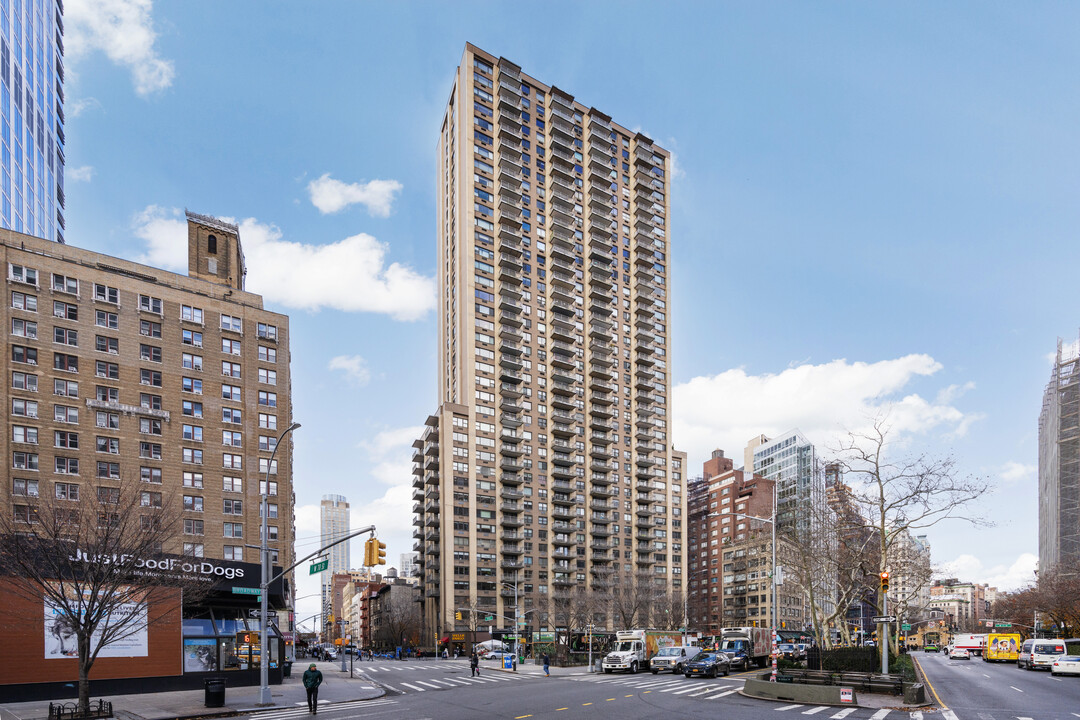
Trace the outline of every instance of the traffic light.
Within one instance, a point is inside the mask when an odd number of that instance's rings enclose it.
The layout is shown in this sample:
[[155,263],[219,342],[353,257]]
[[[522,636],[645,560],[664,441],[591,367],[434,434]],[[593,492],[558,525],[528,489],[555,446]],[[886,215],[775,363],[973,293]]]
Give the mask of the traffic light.
[[880,574],[880,580],[881,590],[883,593],[887,593],[889,589],[889,582],[890,574],[886,571],[881,571]]
[[374,538],[368,538],[364,544],[364,554],[363,565],[367,567],[374,565],[373,556],[373,544]]
[[461,621],[463,619],[462,612],[458,611],[456,612],[455,613],[455,618],[457,621]]
[[364,550],[364,566],[370,567],[378,565],[386,564],[385,553],[386,544],[377,540],[374,536],[365,541]]

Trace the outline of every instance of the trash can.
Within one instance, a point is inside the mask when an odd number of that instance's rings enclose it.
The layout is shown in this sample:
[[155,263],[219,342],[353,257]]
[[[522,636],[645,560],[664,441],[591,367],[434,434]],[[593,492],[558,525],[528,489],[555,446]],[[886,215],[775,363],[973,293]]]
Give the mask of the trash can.
[[205,707],[212,708],[223,707],[225,703],[225,689],[226,683],[224,678],[209,678],[204,681],[205,693]]
[[283,677],[291,677],[291,669],[293,662],[286,659],[283,664]]

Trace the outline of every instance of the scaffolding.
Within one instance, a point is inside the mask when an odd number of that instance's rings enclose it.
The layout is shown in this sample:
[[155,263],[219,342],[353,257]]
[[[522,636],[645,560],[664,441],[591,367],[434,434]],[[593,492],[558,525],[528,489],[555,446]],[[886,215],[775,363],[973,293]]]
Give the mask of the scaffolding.
[[1047,572],[1057,568],[1073,572],[1080,562],[1080,340],[1066,345],[1059,337],[1056,357],[1045,393],[1039,420],[1039,462],[1040,570]]

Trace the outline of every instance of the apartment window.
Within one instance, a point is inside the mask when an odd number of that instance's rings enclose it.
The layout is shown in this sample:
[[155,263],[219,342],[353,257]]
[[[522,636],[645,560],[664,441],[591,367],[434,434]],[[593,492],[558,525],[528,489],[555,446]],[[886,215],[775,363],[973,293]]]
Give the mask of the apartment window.
[[161,397],[162,396],[144,393],[140,393],[140,406],[146,409],[161,410],[162,408],[162,401]]
[[242,515],[243,513],[242,506],[243,508],[243,501],[238,499],[223,499],[223,513],[227,515]]
[[[54,472],[58,474],[62,474],[79,475],[79,462],[78,458],[60,457],[54,457]],[[36,456],[34,456],[35,468],[36,470]]]
[[272,463],[266,458],[259,458],[259,472],[264,475],[268,473],[276,475],[278,463],[277,459],[274,459]]
[[259,382],[272,385],[276,385],[277,375],[277,371],[260,368],[258,370],[258,378]]
[[20,451],[12,452],[12,467],[16,469],[37,471],[39,468],[39,456],[35,453],[28,453]]
[[37,298],[36,296],[18,292],[12,292],[11,296],[12,298],[11,305],[13,309],[25,310],[33,312],[37,312]]
[[[267,541],[274,541],[278,540],[278,528],[275,526],[267,526]],[[261,526],[260,528],[260,537],[261,535]]]
[[[203,520],[184,519],[184,534],[191,535],[203,535],[204,531]],[[185,548],[188,546],[185,543]],[[200,548],[201,553],[201,545]]]
[[159,371],[155,371],[148,369],[140,369],[140,383],[144,385],[149,385],[155,387],[162,387],[162,373]]
[[189,464],[203,464],[203,450],[192,448],[182,448],[182,462]]
[[222,398],[228,400],[237,402],[241,402],[241,387],[232,385],[222,385]]
[[29,347],[17,345],[12,345],[12,362],[37,365],[38,355],[37,349]]
[[78,356],[59,353],[54,353],[54,370],[78,373]]
[[191,306],[182,305],[181,320],[196,323],[202,325],[204,321],[203,318],[203,309]]
[[52,291],[61,292],[78,295],[79,281],[75,278],[53,273],[52,278]]
[[182,414],[187,416],[198,417],[203,417],[203,407],[202,403],[189,401],[182,401]]
[[38,444],[38,439],[39,433],[38,428],[18,425],[12,426],[12,441],[16,443],[29,444]]
[[114,304],[119,304],[119,289],[95,282],[93,288],[94,296],[94,300]]
[[203,474],[199,472],[193,472],[187,471],[182,473],[182,482],[184,487],[201,488],[203,487]]
[[64,500],[77,501],[79,500],[79,485],[68,483],[55,483],[54,487],[56,499]]
[[78,332],[73,329],[68,329],[60,327],[54,327],[54,343],[78,347]]
[[145,295],[139,295],[138,301],[140,311],[149,312],[159,315],[163,315],[163,303],[161,299]]
[[225,453],[223,456],[223,467],[229,469],[235,469],[239,470],[242,469],[242,465],[243,459],[242,455]]
[[102,436],[96,436],[96,451],[100,453],[119,454],[119,440],[120,439]]
[[117,363],[114,363],[102,361],[95,361],[95,375],[98,377],[119,380],[119,367]]
[[199,512],[203,512],[203,496],[197,496],[183,495],[183,509],[186,511]]
[[223,479],[223,490],[227,492],[242,492],[243,482],[240,477],[224,476]]
[[37,339],[37,323],[33,321],[29,321],[21,318],[12,318],[12,335],[33,339]]
[[58,422],[77,424],[79,409],[75,407],[58,405],[54,405],[54,420]]
[[53,315],[58,318],[67,320],[78,321],[78,305],[67,303],[60,301],[54,301],[53,306]]
[[263,362],[276,363],[276,348],[268,347],[260,345],[258,348],[258,359]]
[[238,333],[242,333],[242,319],[239,317],[221,314],[220,319],[220,329]]
[[38,513],[36,507],[25,505],[19,505],[17,504],[13,506],[13,514],[15,522],[20,523],[39,523]]
[[65,431],[54,431],[54,446],[58,448],[75,449],[79,449],[79,438],[78,433]]
[[158,363],[162,362],[162,352],[160,347],[144,344],[140,344],[140,359],[146,361],[154,362]]
[[272,436],[259,436],[259,447],[260,451],[272,452],[276,448],[277,438]]
[[261,323],[257,323],[257,334],[258,338],[263,339],[276,341],[278,338],[277,326]]
[[258,391],[258,404],[262,406],[273,407],[277,406],[277,394],[272,392]]
[[13,495],[24,497],[39,497],[39,484],[38,480],[14,478],[13,481]]
[[155,435],[162,435],[163,429],[162,421],[155,418],[148,418],[142,417],[140,420],[140,433]]
[[65,397],[78,397],[78,383],[79,382],[61,379],[54,379],[54,395]]
[[223,545],[223,556],[225,560],[243,561],[243,546],[237,545]]
[[157,338],[161,338],[162,336],[160,323],[144,320],[140,320],[140,334],[147,337]]
[[118,329],[118,314],[102,310],[95,310],[95,323],[97,326],[111,329]]
[[222,372],[223,376],[235,378],[239,379],[241,376],[241,367],[240,363],[235,363],[227,361],[222,361]]
[[182,343],[196,347],[203,347],[203,334],[200,332],[184,329],[182,332]]
[[241,355],[241,342],[237,340],[227,339],[222,338],[222,352],[234,355]]
[[227,423],[238,424],[242,424],[242,410],[233,408],[222,408],[222,421]]
[[118,429],[119,427],[119,414],[117,413],[98,411],[96,414],[96,426],[101,428]]
[[38,379],[37,375],[16,371],[12,373],[12,388],[35,392],[38,390]]
[[36,269],[26,267],[9,263],[9,280],[15,282],[19,282],[37,286],[38,284],[38,273]]
[[182,426],[182,435],[184,440],[190,441],[203,442],[203,428],[199,426],[184,424]]
[[185,392],[197,394],[202,394],[203,386],[202,380],[188,377],[182,377],[182,391]]
[[[266,503],[267,513],[267,519],[276,519],[278,516],[278,505],[275,503]],[[262,512],[260,507],[260,517],[262,516]]]
[[276,415],[267,414],[263,413],[259,413],[258,418],[258,424],[259,428],[264,429],[277,430],[277,419]]
[[242,433],[227,430],[222,432],[222,443],[224,446],[235,447],[242,447]]
[[119,463],[107,462],[102,462],[100,461],[96,463],[96,477],[103,478],[116,479],[120,479],[120,470]]
[[162,459],[162,445],[158,443],[140,442],[140,457],[159,460]]
[[243,537],[243,523],[238,523],[227,522],[223,524],[223,533],[224,537],[235,538],[239,539]]
[[278,485],[277,481],[270,481],[260,480],[260,494],[263,494],[271,496],[276,496],[278,493]]
[[182,353],[182,368],[191,370],[202,371],[203,367],[203,356],[186,353]]
[[142,482],[156,484],[161,484],[162,480],[162,469],[144,466],[140,468],[140,477]]
[[[204,557],[204,544],[200,543],[185,543],[183,545],[183,556],[195,558],[200,558]],[[185,534],[202,535],[202,521],[193,521],[185,520]],[[188,523],[191,523],[192,532],[188,532]],[[197,533],[195,530],[196,524],[198,528]]]

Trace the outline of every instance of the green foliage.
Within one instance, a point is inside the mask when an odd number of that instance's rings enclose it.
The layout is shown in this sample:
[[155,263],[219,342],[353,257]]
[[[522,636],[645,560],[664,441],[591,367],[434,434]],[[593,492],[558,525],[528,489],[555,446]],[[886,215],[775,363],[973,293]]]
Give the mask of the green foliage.
[[905,682],[916,682],[917,676],[913,661],[909,654],[902,654],[897,656],[891,656],[889,664],[890,673],[901,675]]
[[[875,672],[875,661],[879,656],[874,648],[856,647],[848,647],[822,651],[822,670],[836,672]],[[879,659],[876,667],[880,667]]]

